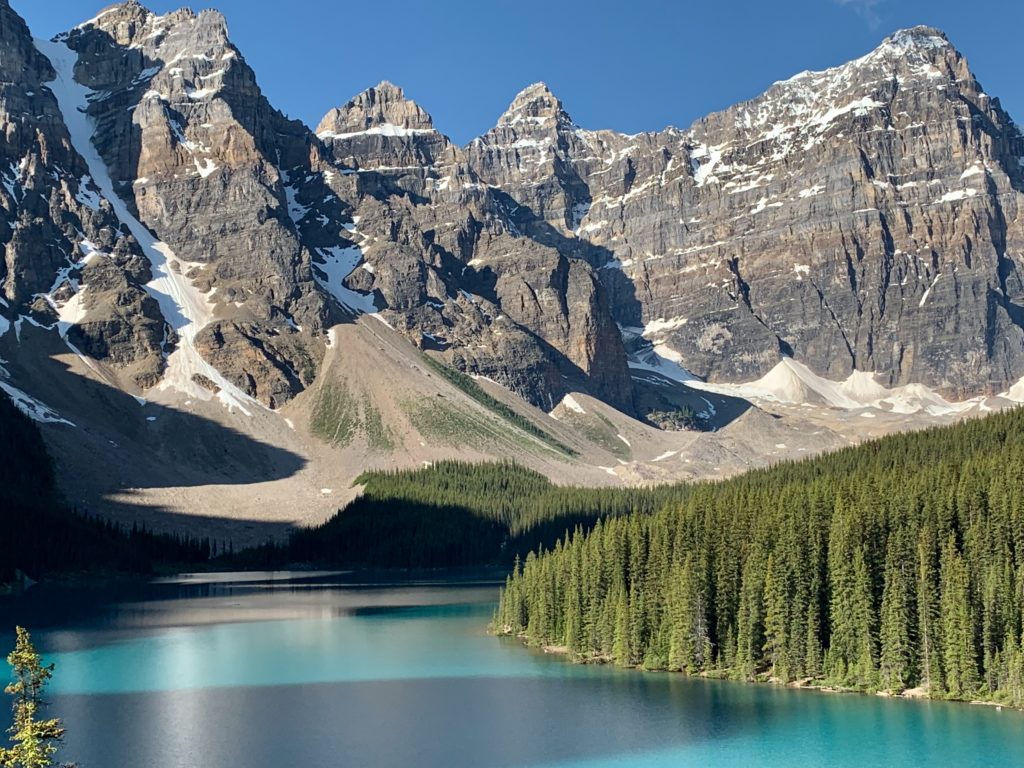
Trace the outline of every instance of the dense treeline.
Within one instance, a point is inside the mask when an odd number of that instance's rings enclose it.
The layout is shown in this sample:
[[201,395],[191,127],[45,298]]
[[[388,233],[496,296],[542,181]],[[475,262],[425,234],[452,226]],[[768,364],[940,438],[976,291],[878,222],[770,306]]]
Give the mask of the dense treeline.
[[0,584],[11,580],[18,569],[37,579],[49,573],[93,570],[149,572],[159,563],[187,564],[206,562],[212,554],[210,540],[184,536],[157,535],[138,528],[128,529],[113,523],[78,515],[64,505],[57,491],[52,463],[36,425],[16,408],[5,395],[0,394],[0,546]]
[[895,436],[811,460],[757,471],[720,483],[698,485],[657,513],[602,520],[588,535],[578,532],[543,555],[530,554],[508,579],[495,619],[498,631],[525,635],[530,643],[564,646],[574,657],[648,668],[900,692],[912,689],[931,696],[959,699],[987,698],[1024,706],[1024,650],[1021,643],[1024,608],[1024,409],[948,427]]
[[578,527],[588,529],[600,518],[632,513],[650,513],[684,492],[680,487],[637,489],[595,489],[555,486],[541,474],[511,463],[471,463],[448,461],[417,470],[366,473],[355,482],[365,485],[364,493],[322,526],[294,533],[283,559],[294,562],[313,562],[378,567],[443,567],[510,562],[515,553],[525,554],[539,545],[550,546],[565,533]]

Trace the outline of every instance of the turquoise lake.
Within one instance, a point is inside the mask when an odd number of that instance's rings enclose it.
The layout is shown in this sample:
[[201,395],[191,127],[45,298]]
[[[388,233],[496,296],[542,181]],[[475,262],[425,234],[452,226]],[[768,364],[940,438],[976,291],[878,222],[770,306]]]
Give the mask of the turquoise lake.
[[[35,588],[19,599],[0,600],[0,627],[7,631],[15,621],[28,625],[47,658],[58,666],[48,700],[69,729],[62,758],[86,768],[287,768],[572,766],[582,768],[669,766],[955,766],[963,768],[1018,765],[1024,762],[1024,714],[987,707],[813,692],[571,664],[485,632],[498,590],[495,584],[455,582],[363,583],[356,577],[333,574],[239,574],[176,579],[150,585],[99,589]],[[0,638],[7,649],[13,636],[5,631]]]

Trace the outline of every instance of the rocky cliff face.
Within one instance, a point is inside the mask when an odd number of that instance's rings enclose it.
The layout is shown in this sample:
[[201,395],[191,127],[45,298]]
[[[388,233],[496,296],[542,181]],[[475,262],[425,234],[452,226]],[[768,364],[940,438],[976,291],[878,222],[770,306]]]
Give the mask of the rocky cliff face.
[[[837,378],[855,369],[881,372],[887,384],[921,382],[953,396],[1002,391],[1022,375],[1021,282],[1017,267],[1021,257],[1021,136],[997,102],[985,95],[963,59],[938,31],[920,28],[898,33],[865,58],[823,73],[807,73],[775,86],[759,99],[710,117],[692,128],[698,238],[682,247],[696,247],[710,282],[719,280],[740,307],[730,314],[748,313],[787,348],[818,371]],[[707,324],[672,336],[684,358],[691,352],[710,374],[717,360],[699,347]],[[706,219],[713,210],[715,223],[736,215],[736,223],[709,230]],[[663,305],[649,315],[682,316]],[[645,281],[654,295],[660,275]]]
[[121,226],[108,203],[102,198],[87,166],[73,146],[57,102],[46,84],[57,76],[49,60],[36,49],[25,23],[5,3],[0,3],[0,126],[0,243],[4,256],[0,269],[0,332],[19,334],[23,322],[52,328],[74,349],[107,361],[126,374],[126,386],[152,386],[165,369],[162,348],[170,333],[156,303],[142,288],[152,278],[137,241]]
[[22,21],[0,0],[0,180],[0,244],[4,249],[0,332],[25,321],[52,328],[77,352],[106,367],[131,390],[167,385],[195,395],[279,407],[309,386],[318,374],[331,326],[357,313],[374,312],[419,345],[459,369],[493,379],[549,411],[572,390],[584,390],[631,414],[636,404],[628,359],[720,382],[756,380],[786,356],[831,379],[871,370],[887,385],[921,383],[953,397],[1004,391],[1024,375],[1024,286],[1019,269],[1024,249],[1024,138],[941,33],[924,27],[899,32],[857,62],[777,83],[760,97],[698,121],[689,129],[630,135],[579,128],[547,87],[539,83],[519,93],[493,130],[461,148],[435,129],[430,116],[393,84],[381,83],[327,114],[314,132],[271,107],[217,12],[153,14],[134,1],[114,6],[50,43],[33,43]]
[[311,250],[302,242],[294,216],[292,177],[308,174],[318,163],[317,144],[301,124],[289,122],[266,102],[241,54],[229,42],[224,18],[216,12],[194,13],[184,10],[158,17],[134,2],[108,8],[90,23],[71,31],[59,41],[74,52],[74,79],[87,90],[93,141],[112,183],[112,193],[174,254],[170,266],[208,306],[190,329],[195,350],[246,395],[274,408],[310,384],[323,351],[322,337],[331,321],[326,299],[314,285]]
[[576,129],[547,90],[535,86],[521,94],[497,128],[469,148],[481,177],[518,197],[549,225],[587,241],[590,260],[611,253],[600,273],[613,293],[616,320],[697,375],[713,380],[750,381],[774,366],[782,356],[793,356],[830,378],[843,378],[855,369],[877,372],[887,385],[921,382],[954,397],[1003,391],[1024,374],[1020,210],[1024,180],[1022,136],[996,101],[983,92],[958,51],[935,29],[917,28],[897,33],[864,58],[826,72],[805,73],[775,86],[758,98],[699,121],[688,130],[626,136]]
[[[80,342],[79,351],[113,367],[147,361],[136,382],[143,389],[160,381],[192,395],[236,390],[231,396],[278,407],[313,382],[331,325],[354,313],[374,310],[461,369],[498,380],[534,403],[551,409],[571,387],[588,389],[630,412],[633,397],[623,347],[603,288],[589,266],[515,231],[505,214],[509,201],[481,184],[460,150],[433,128],[430,117],[391,84],[382,84],[327,115],[315,134],[270,107],[217,12],[153,14],[135,1],[111,7],[37,51],[19,18],[8,45],[28,64],[11,59],[11,83],[27,81],[12,70],[30,67],[69,160],[55,165],[72,169],[70,203],[58,207],[75,215],[77,186],[88,186],[109,227],[126,235],[122,268],[112,273],[112,258],[78,265],[67,290],[37,307],[52,321],[81,284],[90,287],[63,317]],[[20,301],[55,292],[54,277],[78,245],[69,241],[52,253],[36,254],[52,238],[39,234],[14,239],[8,270],[28,277],[7,282]],[[24,155],[12,142],[12,168]],[[101,238],[78,227],[91,244]]]
[[473,169],[472,158],[434,129],[431,118],[396,87],[384,82],[329,113],[316,130],[337,164],[337,194],[352,203],[365,266],[348,280],[361,291],[375,290],[382,299],[383,314],[427,348],[439,350],[454,367],[499,381],[549,411],[572,388],[586,387],[627,413],[633,410],[631,385],[622,341],[611,315],[607,292],[590,265],[577,257],[568,239],[538,237],[539,230],[514,196],[489,184]]

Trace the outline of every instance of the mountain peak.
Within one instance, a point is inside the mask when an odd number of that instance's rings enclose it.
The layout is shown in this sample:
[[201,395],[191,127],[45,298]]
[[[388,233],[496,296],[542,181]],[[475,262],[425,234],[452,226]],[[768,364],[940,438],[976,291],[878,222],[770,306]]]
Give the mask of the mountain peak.
[[885,38],[876,48],[866,55],[851,62],[848,66],[856,67],[865,66],[880,66],[898,71],[918,69],[923,62],[941,66],[943,61],[952,63],[962,58],[944,32],[936,28],[921,25],[898,30]]
[[107,21],[126,21],[138,23],[144,23],[153,13],[137,0],[124,0],[126,1],[107,6],[100,11],[92,18],[77,25],[73,31],[78,31],[97,26],[101,26],[100,22]]
[[916,81],[928,83],[942,77],[972,78],[962,57],[942,31],[933,27],[920,25],[899,30],[886,37],[877,47],[861,57],[828,69],[814,71],[808,70],[776,83],[768,93],[796,89],[796,98],[802,102],[828,103],[837,99],[843,99],[854,89],[873,88],[884,79],[899,78],[901,83]]
[[316,131],[318,135],[340,135],[358,133],[385,126],[390,126],[405,131],[430,131],[434,128],[431,116],[415,102],[407,98],[401,88],[388,81],[382,81],[376,86],[366,89],[342,106],[331,110],[321,121]]
[[64,37],[97,29],[107,34],[119,45],[138,46],[155,37],[155,31],[166,31],[180,24],[196,25],[203,30],[199,37],[204,41],[212,40],[222,45],[228,41],[227,21],[221,12],[211,9],[205,9],[197,13],[186,7],[161,15],[150,10],[138,0],[127,0],[104,8],[94,17],[76,26],[71,31],[60,36]]
[[572,123],[571,119],[565,111],[562,103],[554,94],[545,82],[537,82],[521,90],[513,100],[508,108],[498,121],[498,125],[509,125],[519,123],[527,120],[539,123],[549,118],[555,118],[558,123]]
[[922,25],[898,30],[884,40],[881,47],[892,46],[904,49],[921,48],[927,49],[948,48],[952,47],[946,34],[938,28]]
[[544,81],[539,81],[529,85],[521,90],[513,101],[526,100],[530,100],[540,98],[547,98],[557,101],[557,99],[548,85]]

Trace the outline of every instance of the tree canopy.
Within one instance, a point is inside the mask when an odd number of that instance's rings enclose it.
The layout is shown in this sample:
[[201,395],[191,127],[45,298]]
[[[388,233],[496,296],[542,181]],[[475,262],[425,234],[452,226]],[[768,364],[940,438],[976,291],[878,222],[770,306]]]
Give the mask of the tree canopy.
[[524,635],[530,643],[563,646],[578,660],[609,660],[622,665],[783,682],[800,681],[898,693],[914,688],[935,697],[988,698],[1024,706],[1024,410],[1014,410],[944,428],[892,436],[817,458],[755,471],[723,482],[692,485],[654,514],[602,519],[589,534],[580,531],[525,558],[508,579],[495,620],[499,632]]

